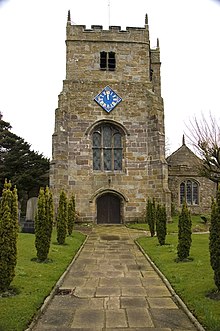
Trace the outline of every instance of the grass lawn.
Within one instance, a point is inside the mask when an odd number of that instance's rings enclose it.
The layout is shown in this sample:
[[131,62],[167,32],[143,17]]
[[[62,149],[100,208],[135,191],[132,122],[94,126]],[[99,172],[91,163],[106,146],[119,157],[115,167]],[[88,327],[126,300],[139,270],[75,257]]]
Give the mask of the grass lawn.
[[[200,216],[194,216],[193,214],[192,219],[192,228],[193,232],[200,232],[208,231],[209,224],[204,224]],[[167,233],[178,233],[178,216],[174,216],[171,223],[170,221],[167,225]],[[128,227],[138,229],[145,230],[149,230],[148,224],[144,223],[132,223],[127,225]]]
[[190,255],[194,260],[191,262],[187,262],[177,263],[173,260],[177,257],[177,234],[171,234],[166,237],[167,245],[159,246],[157,238],[143,237],[137,240],[147,254],[169,281],[176,292],[204,327],[206,327],[208,331],[220,331],[220,301],[210,299],[205,295],[209,292],[216,289],[213,278],[213,271],[210,265],[208,244],[209,244],[209,234],[193,234]]
[[60,245],[56,244],[56,234],[54,230],[50,250],[49,257],[52,261],[48,263],[38,263],[30,260],[36,257],[36,252],[34,244],[35,237],[33,234],[19,233],[18,240],[18,259],[16,269],[16,275],[11,285],[19,292],[17,295],[10,297],[0,297],[0,331],[22,331],[26,329],[32,318],[39,308],[71,261],[85,239],[84,235],[78,232],[73,232],[73,235],[66,238],[66,245]]

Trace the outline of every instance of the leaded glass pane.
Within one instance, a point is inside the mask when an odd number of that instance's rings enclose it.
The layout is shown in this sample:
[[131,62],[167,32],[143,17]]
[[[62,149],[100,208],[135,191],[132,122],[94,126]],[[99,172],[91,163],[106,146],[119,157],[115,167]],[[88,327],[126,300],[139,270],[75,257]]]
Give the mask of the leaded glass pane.
[[180,185],[180,204],[184,204],[183,203],[185,196],[185,184],[183,181]]
[[114,136],[114,146],[115,148],[118,147],[116,148],[121,147],[121,134],[120,133],[116,133]]
[[104,170],[112,170],[112,153],[111,149],[105,149],[103,154],[104,160]]
[[196,182],[192,182],[193,192],[193,204],[198,204],[198,184]]
[[96,170],[109,171],[118,170],[122,170],[122,157],[123,153],[122,144],[122,136],[120,132],[113,126],[105,124],[95,128],[97,129],[93,134],[93,169]]
[[101,170],[101,149],[98,148],[94,148],[93,151],[93,169],[96,170]]
[[110,127],[109,126],[105,126],[104,128],[103,126],[103,147],[111,147],[112,143],[111,145],[112,139],[112,131]]
[[191,205],[192,203],[192,183],[191,181],[187,181],[187,192],[186,194],[187,204]]
[[101,145],[101,136],[98,132],[94,132],[93,135],[93,147],[100,147]]
[[114,152],[114,170],[121,170],[122,168],[122,150],[120,149],[115,149]]

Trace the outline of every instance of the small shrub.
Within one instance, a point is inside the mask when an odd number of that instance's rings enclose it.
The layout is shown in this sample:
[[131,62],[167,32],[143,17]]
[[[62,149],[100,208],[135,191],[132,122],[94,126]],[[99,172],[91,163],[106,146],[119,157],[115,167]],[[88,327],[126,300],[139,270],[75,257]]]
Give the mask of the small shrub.
[[146,211],[146,222],[149,226],[149,228],[151,236],[152,238],[155,234],[155,221],[156,211],[155,202],[153,198],[153,202],[148,198],[147,202]]
[[67,233],[67,229],[68,211],[67,200],[66,193],[62,190],[60,194],[58,210],[57,219],[57,240],[58,244],[64,244]]
[[68,203],[68,223],[67,221],[68,234],[70,235],[72,234],[75,221],[75,214],[76,216],[75,207],[75,199],[73,195],[72,195]]
[[47,223],[47,232],[49,243],[51,240],[52,232],[53,228],[54,218],[54,214],[53,197],[52,193],[50,190],[48,186],[47,186],[45,190],[45,208]]
[[47,260],[49,252],[51,240],[53,221],[53,207],[52,194],[47,186],[46,189],[41,188],[39,194],[38,198],[37,211],[35,215],[35,245],[37,252],[37,257],[40,262]]
[[178,209],[174,203],[172,201],[171,204],[171,216],[173,217],[174,216],[178,216],[179,214]]
[[214,272],[214,282],[218,289],[219,292],[220,290],[220,187],[217,192],[216,200],[215,202],[213,198],[212,204],[211,221],[210,230],[209,243],[210,261],[212,268]]
[[12,192],[10,182],[5,181],[2,197],[0,216],[1,214],[0,223],[0,292],[4,291],[8,289],[15,275],[15,269],[17,261],[17,246],[18,224],[18,204],[17,191],[15,187]]
[[166,209],[164,205],[162,207],[159,203],[157,206],[156,215],[156,227],[157,237],[160,245],[165,245],[165,241],[167,232],[166,226],[167,220]]
[[181,213],[179,216],[178,231],[178,244],[177,249],[178,261],[182,261],[188,258],[189,256],[190,249],[191,245],[191,239],[192,229],[191,231],[192,224],[190,212],[188,209],[186,202],[184,200],[182,208]]

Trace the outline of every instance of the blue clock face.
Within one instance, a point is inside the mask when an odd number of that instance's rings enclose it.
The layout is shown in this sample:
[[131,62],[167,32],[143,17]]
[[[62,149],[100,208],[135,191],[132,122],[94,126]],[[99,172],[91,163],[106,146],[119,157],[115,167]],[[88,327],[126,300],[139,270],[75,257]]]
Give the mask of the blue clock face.
[[97,95],[94,100],[106,111],[109,113],[112,110],[123,100],[108,86],[106,86],[102,91],[102,92]]

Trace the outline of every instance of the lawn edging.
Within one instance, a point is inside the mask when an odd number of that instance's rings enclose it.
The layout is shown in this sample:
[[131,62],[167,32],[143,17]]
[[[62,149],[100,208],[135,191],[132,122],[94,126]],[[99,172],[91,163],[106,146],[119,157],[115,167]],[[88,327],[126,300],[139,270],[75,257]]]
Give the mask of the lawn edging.
[[31,331],[37,322],[38,320],[45,311],[51,301],[55,295],[57,290],[62,284],[66,275],[67,275],[73,264],[78,257],[84,246],[88,238],[88,235],[86,235],[86,237],[83,243],[75,255],[70,263],[67,268],[56,283],[53,288],[49,295],[46,297],[42,305],[37,312],[33,318],[32,321],[27,329],[24,330],[26,331]]
[[148,255],[143,249],[139,243],[135,239],[135,243],[153,268],[157,273],[165,284],[170,292],[174,298],[178,303],[186,314],[187,314],[188,318],[191,320],[198,330],[199,331],[206,331],[196,318],[191,312],[186,305],[174,290],[171,285],[170,283],[160,270],[158,268]]

